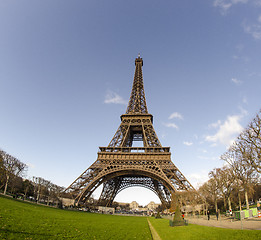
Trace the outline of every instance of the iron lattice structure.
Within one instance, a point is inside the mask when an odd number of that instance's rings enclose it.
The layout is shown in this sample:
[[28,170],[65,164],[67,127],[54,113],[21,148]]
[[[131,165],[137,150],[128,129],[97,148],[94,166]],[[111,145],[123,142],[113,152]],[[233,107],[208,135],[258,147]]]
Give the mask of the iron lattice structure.
[[[104,206],[110,206],[118,193],[127,188],[135,186],[140,186],[152,190],[160,199],[164,207],[170,207],[171,195],[182,191],[194,190],[193,187],[171,160],[170,147],[162,147],[160,142],[153,127],[153,116],[148,113],[145,96],[142,71],[143,61],[139,56],[135,61],[135,71],[133,85],[131,94],[126,113],[121,116],[121,123],[113,138],[107,147],[100,147],[97,160],[74,181],[65,191],[71,194],[75,200],[76,205],[83,203],[88,200],[92,193],[103,183],[103,188],[98,203]],[[133,141],[143,141],[143,147],[132,147]]]

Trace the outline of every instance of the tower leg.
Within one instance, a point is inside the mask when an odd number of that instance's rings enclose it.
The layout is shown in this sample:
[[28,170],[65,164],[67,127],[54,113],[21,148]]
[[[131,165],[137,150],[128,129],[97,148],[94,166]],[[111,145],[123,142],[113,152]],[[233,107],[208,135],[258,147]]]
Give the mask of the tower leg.
[[98,201],[98,205],[105,206],[107,207],[112,205],[112,203],[115,197],[120,186],[121,181],[119,177],[116,177],[107,181],[103,184],[103,188],[99,199]]

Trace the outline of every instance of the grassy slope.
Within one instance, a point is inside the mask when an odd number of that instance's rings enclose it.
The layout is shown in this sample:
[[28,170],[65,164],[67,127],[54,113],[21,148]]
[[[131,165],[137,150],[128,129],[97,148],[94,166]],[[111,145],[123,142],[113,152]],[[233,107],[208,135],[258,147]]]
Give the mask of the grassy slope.
[[[151,239],[151,237],[146,218],[140,217],[130,217],[106,215],[95,214],[80,212],[76,212],[61,210],[14,200],[0,196],[0,239],[90,239]],[[148,218],[162,239],[163,240],[179,239],[190,240],[198,239],[203,240],[219,239],[224,240],[228,239],[261,240],[261,231],[247,230],[235,230],[209,227],[192,225],[181,227],[169,227],[167,219],[162,219]]]
[[261,240],[261,231],[257,230],[239,230],[227,229],[211,227],[201,226],[189,224],[189,226],[173,227],[169,227],[168,222],[170,221],[165,219],[161,219],[149,218],[151,223],[158,233],[163,240],[179,239],[186,240],[197,240],[195,239],[204,240],[227,240],[225,239],[234,240],[241,239],[248,240]]
[[61,239],[65,238],[72,239],[151,239],[150,233],[146,218],[140,217],[130,217],[106,215],[102,215],[89,213],[68,211],[51,208],[5,198],[0,195],[0,239]]

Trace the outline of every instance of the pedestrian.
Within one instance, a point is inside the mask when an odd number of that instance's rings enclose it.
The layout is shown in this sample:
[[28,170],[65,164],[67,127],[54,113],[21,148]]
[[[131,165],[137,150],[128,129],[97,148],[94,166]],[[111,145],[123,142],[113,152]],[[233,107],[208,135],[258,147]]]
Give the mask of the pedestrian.
[[217,210],[216,213],[217,220],[218,222],[219,213]]
[[210,220],[210,214],[209,209],[207,212],[208,220]]

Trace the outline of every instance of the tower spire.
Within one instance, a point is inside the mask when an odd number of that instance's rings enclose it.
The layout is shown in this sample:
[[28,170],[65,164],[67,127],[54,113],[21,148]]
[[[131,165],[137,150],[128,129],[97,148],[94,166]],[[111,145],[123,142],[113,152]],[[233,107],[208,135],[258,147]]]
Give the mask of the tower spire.
[[132,89],[130,98],[128,106],[126,112],[126,114],[148,114],[147,106],[146,103],[144,87],[143,82],[142,70],[143,62],[142,58],[140,58],[140,54],[139,53],[138,58],[135,59],[135,67],[136,65],[135,71]]

